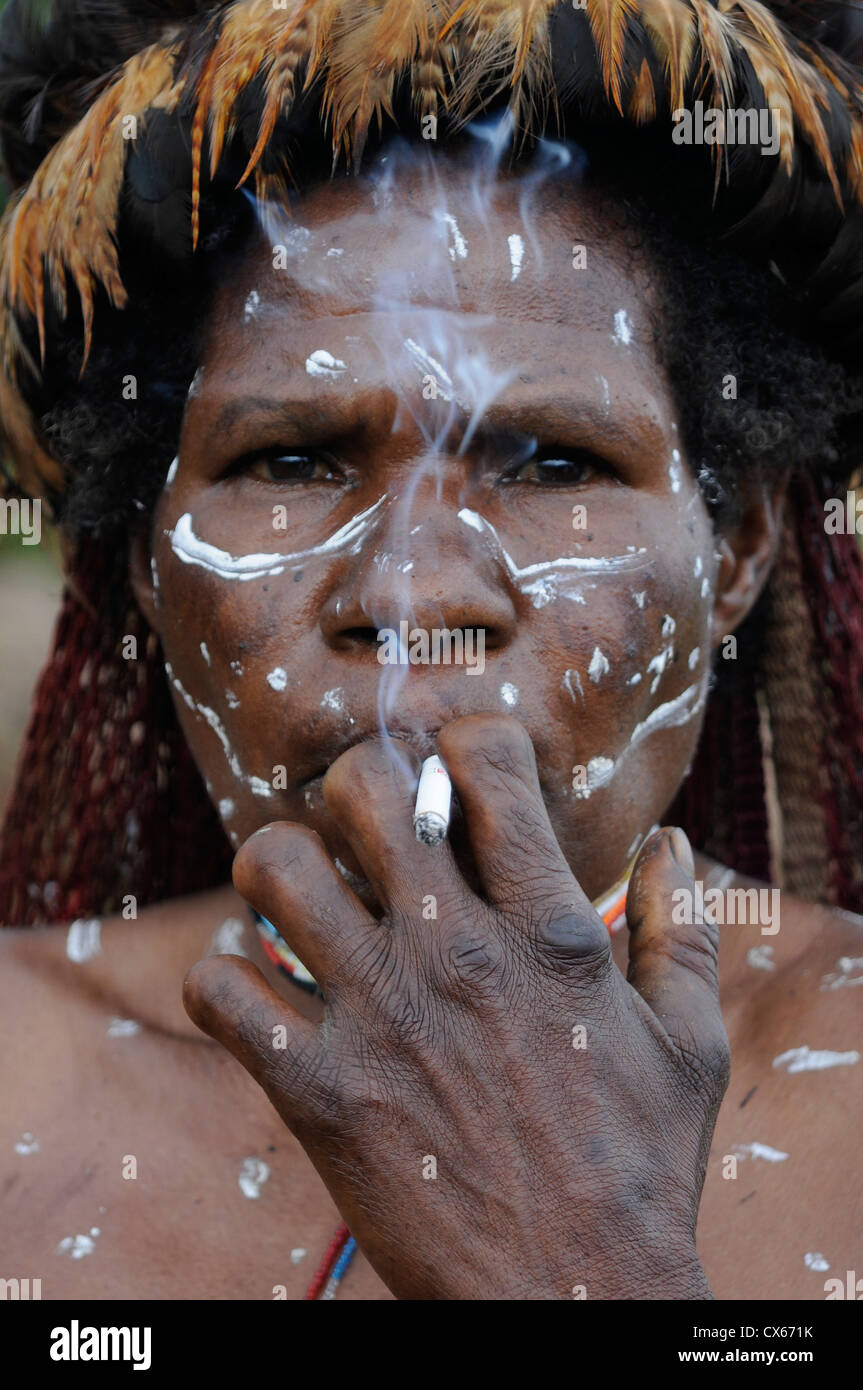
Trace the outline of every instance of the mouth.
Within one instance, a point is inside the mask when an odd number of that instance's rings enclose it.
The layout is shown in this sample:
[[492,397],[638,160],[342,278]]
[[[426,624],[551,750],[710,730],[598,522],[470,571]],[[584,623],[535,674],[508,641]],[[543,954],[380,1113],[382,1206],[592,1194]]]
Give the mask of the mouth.
[[301,791],[320,783],[333,763],[352,747],[374,740],[385,742],[392,741],[408,745],[417,755],[420,762],[437,752],[436,738],[442,724],[425,730],[401,728],[396,725],[388,727],[384,733],[378,725],[364,731],[351,731],[327,741],[327,760],[317,766],[311,774],[300,779],[297,784]]

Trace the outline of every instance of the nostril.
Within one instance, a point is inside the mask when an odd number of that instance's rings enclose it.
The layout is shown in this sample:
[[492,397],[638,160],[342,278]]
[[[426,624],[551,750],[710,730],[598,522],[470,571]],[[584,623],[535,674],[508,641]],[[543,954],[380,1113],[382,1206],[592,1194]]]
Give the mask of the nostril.
[[353,644],[361,646],[377,646],[379,629],[375,627],[363,626],[355,626],[343,630],[339,635],[341,640],[346,644]]

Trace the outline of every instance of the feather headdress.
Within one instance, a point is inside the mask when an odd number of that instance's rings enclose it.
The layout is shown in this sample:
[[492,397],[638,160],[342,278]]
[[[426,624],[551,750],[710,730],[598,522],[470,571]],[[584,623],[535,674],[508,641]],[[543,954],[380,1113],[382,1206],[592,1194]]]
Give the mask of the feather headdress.
[[[42,360],[46,349],[46,296],[61,319],[66,314],[69,281],[80,301],[86,363],[99,293],[117,309],[127,303],[117,242],[119,216],[133,156],[139,157],[161,117],[171,117],[186,134],[191,211],[188,232],[192,249],[199,239],[202,182],[217,177],[229,146],[243,143],[240,184],[252,180],[259,198],[284,193],[292,173],[279,129],[300,102],[315,103],[335,156],[358,168],[371,129],[393,118],[397,97],[408,93],[414,114],[459,126],[494,100],[508,99],[524,135],[575,119],[604,119],[639,127],[670,119],[674,110],[701,99],[721,109],[740,103],[780,112],[780,145],[768,186],[756,179],[757,206],[742,211],[767,218],[786,237],[796,218],[830,229],[810,268],[836,272],[850,221],[863,203],[863,84],[857,68],[863,23],[854,28],[852,6],[799,0],[458,0],[236,0],[229,4],[140,0],[119,17],[104,0],[65,0],[58,6],[100,21],[111,68],[100,73],[75,53],[69,69],[79,77],[52,93],[53,74],[27,94],[25,134],[75,122],[51,144],[29,180],[13,193],[0,226],[0,418],[21,478],[57,489],[62,477],[30,418],[16,383],[22,367],[38,375],[38,363],[25,347],[26,332],[35,324]],[[834,299],[837,331],[857,327],[860,284],[845,276]],[[721,174],[722,146],[709,148]],[[27,154],[18,130],[16,152]]]

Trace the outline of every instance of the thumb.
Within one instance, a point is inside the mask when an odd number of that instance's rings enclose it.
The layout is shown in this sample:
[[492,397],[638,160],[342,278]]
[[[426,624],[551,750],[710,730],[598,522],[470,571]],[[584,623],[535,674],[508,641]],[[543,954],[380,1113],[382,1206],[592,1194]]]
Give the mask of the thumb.
[[727,1079],[728,1043],[719,1001],[718,974],[719,929],[708,911],[705,915],[700,894],[696,900],[694,858],[688,838],[681,829],[664,827],[649,838],[640,852],[629,885],[626,910],[630,934],[628,981],[652,1010],[672,1040],[693,1063],[693,1049],[702,1065]]

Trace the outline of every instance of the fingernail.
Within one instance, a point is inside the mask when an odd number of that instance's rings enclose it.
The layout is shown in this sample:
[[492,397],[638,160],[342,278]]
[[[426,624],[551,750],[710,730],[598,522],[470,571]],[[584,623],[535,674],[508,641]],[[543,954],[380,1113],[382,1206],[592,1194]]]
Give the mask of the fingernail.
[[694,878],[695,874],[694,856],[689,839],[681,828],[676,827],[671,830],[670,837],[671,848],[674,857],[680,866],[689,877]]

